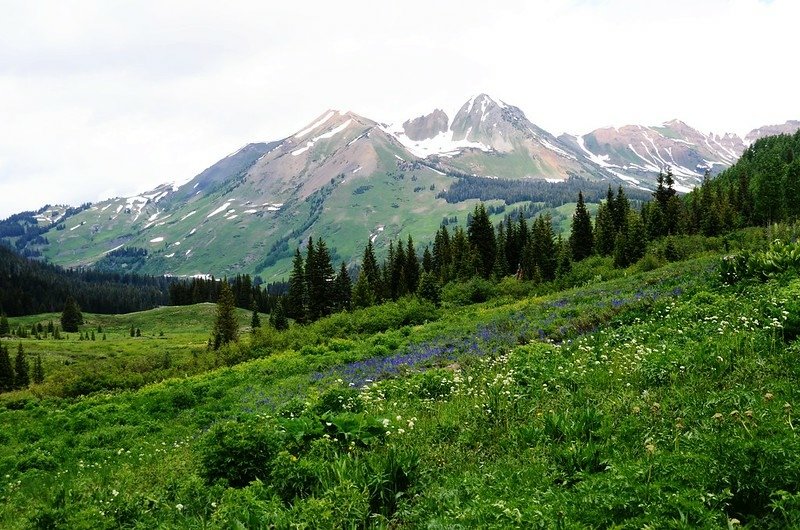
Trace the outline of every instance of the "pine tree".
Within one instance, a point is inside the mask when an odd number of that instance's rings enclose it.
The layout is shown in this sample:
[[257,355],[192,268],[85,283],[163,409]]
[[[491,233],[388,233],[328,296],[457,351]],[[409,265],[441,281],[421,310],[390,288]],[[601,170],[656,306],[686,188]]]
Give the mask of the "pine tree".
[[254,334],[257,329],[261,327],[261,323],[260,318],[257,306],[254,300],[251,305],[252,314],[251,317],[251,330]]
[[15,360],[15,373],[14,384],[15,388],[20,389],[26,388],[30,385],[29,366],[24,351],[22,343],[19,343],[17,353]]
[[415,293],[417,290],[421,274],[419,262],[416,253],[411,235],[408,236],[405,258],[404,276],[407,289],[409,293]]
[[602,256],[608,256],[613,252],[614,246],[614,241],[617,233],[614,221],[612,208],[613,206],[613,197],[609,203],[608,199],[605,203],[600,204],[597,211],[595,226],[595,248],[597,253]]
[[591,255],[594,247],[593,234],[591,218],[584,202],[583,194],[579,191],[577,207],[572,219],[572,223],[570,239],[570,244],[574,261],[580,261]]
[[42,363],[41,354],[37,354],[37,356],[34,362],[34,366],[32,372],[32,376],[33,382],[37,384],[41,384],[44,380],[44,371]]
[[233,293],[226,279],[221,282],[221,287],[217,305],[217,310],[216,319],[213,330],[213,343],[214,349],[218,349],[223,345],[237,340],[238,332],[238,327],[235,315],[235,302]]
[[64,331],[70,332],[74,332],[78,331],[80,325],[83,324],[83,318],[79,307],[75,300],[72,296],[68,296],[61,316],[61,325]]
[[[372,292],[372,301],[369,305],[379,302],[383,299],[383,289],[380,269],[374,253],[373,242],[369,239],[364,251],[359,278],[363,275],[366,284]],[[360,303],[366,302],[366,298],[361,297]],[[359,305],[358,307],[368,307]]]
[[433,272],[434,268],[434,264],[433,259],[429,246],[426,245],[423,253],[422,266],[422,272]]
[[134,338],[136,333],[135,327],[132,324],[129,331],[131,339],[132,338]]
[[495,265],[496,255],[496,243],[494,231],[490,220],[483,203],[479,203],[475,208],[467,230],[467,235],[470,245],[474,250],[477,256],[478,273],[484,278],[489,278]]
[[[325,243],[322,239],[318,237],[315,250],[309,250],[306,262],[306,275],[308,295],[308,316],[311,322],[331,313],[333,306],[333,285],[336,273],[332,266],[329,252]],[[308,245],[312,245],[311,238]]]
[[287,316],[299,323],[305,322],[306,312],[304,301],[306,297],[305,294],[306,288],[304,263],[299,247],[295,253],[292,271],[289,278],[289,286],[286,301],[285,309]]
[[441,301],[441,288],[438,281],[433,273],[424,272],[421,276],[418,291],[418,296],[423,299],[431,302],[438,307]]
[[8,349],[4,346],[0,345],[0,392],[11,391],[14,387],[14,373],[9,355]]
[[275,306],[270,314],[269,320],[269,324],[275,329],[279,331],[285,330],[289,328],[289,322],[285,312],[283,300],[279,300]]
[[343,261],[340,266],[340,270],[335,279],[334,286],[334,293],[335,309],[339,311],[347,311],[351,309],[352,289],[352,284],[346,265]]
[[53,335],[54,340],[59,340],[61,339],[60,328],[59,326],[55,326],[54,330]]
[[141,329],[137,327],[135,332],[135,336],[137,337],[141,337]]
[[364,308],[369,307],[375,304],[374,294],[368,282],[367,277],[362,267],[362,269],[353,288],[352,299],[352,305],[356,308]]
[[10,336],[10,326],[9,322],[5,313],[1,313],[0,316],[0,337]]

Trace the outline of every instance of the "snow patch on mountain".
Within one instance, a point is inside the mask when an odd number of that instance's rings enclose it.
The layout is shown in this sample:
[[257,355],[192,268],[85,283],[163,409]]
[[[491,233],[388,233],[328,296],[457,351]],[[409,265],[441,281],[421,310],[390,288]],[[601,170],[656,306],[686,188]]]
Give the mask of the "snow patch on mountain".
[[324,117],[310,125],[309,127],[299,132],[294,135],[295,138],[301,138],[308,134],[328,121],[335,113],[332,109]]
[[222,212],[227,209],[230,205],[231,204],[230,202],[226,202],[220,207],[213,211],[209,214],[208,213],[207,218],[210,218]]

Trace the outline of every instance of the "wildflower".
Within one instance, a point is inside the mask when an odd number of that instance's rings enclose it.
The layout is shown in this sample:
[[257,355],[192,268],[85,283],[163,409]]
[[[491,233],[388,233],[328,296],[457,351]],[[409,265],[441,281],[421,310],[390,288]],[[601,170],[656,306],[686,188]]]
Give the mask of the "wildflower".
[[184,505],[180,503],[175,506],[175,507],[179,512],[183,510],[184,509]]
[[764,396],[765,400],[769,401],[773,399],[773,394],[769,392],[767,392]]
[[112,492],[112,496],[115,497],[120,493],[115,489],[113,489]]
[[721,422],[723,419],[723,415],[720,413],[718,412],[713,415],[713,419],[714,419]]

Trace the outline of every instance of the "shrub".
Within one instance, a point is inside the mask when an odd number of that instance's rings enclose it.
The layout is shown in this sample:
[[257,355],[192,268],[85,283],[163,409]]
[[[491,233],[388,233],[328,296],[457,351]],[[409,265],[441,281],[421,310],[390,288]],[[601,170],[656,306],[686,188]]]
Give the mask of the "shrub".
[[199,448],[202,476],[210,483],[220,480],[226,480],[232,487],[243,487],[255,479],[268,480],[271,474],[270,464],[282,445],[282,437],[274,423],[258,418],[252,418],[241,421],[228,421],[214,425],[199,442]]

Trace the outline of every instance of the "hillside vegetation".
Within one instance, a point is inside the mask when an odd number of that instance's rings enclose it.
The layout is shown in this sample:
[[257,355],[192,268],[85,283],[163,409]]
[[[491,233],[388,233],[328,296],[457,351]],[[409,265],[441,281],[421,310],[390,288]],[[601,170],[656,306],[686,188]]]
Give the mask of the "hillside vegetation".
[[[772,273],[766,282],[741,278],[733,285],[722,284],[718,256],[712,253],[650,271],[630,267],[611,281],[595,276],[584,286],[539,297],[514,292],[511,284],[499,284],[485,304],[446,304],[442,310],[413,298],[333,316],[281,333],[266,329],[237,351],[254,359],[192,377],[164,381],[135,391],[101,393],[79,399],[35,398],[37,389],[5,395],[0,466],[3,527],[140,528],[327,527],[624,527],[661,526],[721,528],[734,523],[781,527],[800,523],[797,492],[800,478],[792,408],[797,405],[796,334],[800,283],[790,265]],[[779,234],[754,230],[730,239],[755,249]],[[597,262],[593,271],[616,271]]]

